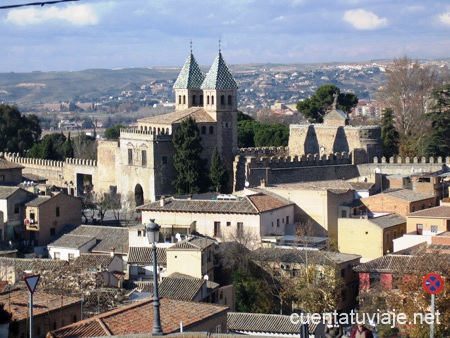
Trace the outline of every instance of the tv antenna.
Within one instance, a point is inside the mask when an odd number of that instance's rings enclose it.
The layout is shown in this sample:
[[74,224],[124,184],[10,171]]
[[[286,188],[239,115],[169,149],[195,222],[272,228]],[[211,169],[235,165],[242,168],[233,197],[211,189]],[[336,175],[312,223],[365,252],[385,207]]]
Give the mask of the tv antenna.
[[41,7],[47,4],[54,4],[72,1],[80,1],[78,0],[55,0],[53,1],[46,1],[36,2],[21,4],[10,5],[0,6],[0,9],[6,9],[22,7],[29,6],[41,6]]

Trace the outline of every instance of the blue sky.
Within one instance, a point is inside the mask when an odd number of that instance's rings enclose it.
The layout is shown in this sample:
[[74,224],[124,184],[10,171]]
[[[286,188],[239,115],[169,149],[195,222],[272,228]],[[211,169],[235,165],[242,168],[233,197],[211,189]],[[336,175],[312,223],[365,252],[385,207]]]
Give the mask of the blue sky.
[[[54,5],[37,6],[0,10],[0,39],[2,48],[0,55],[0,72],[12,72],[78,70],[96,68],[116,68],[166,66],[181,67],[188,56],[192,39],[193,51],[200,65],[210,66],[218,51],[220,38],[222,52],[228,64],[261,63],[297,63],[347,61],[364,61],[374,59],[394,58],[406,55],[412,59],[423,58],[433,59],[450,57],[450,2],[445,0],[212,0],[81,0],[77,2]],[[34,0],[0,0],[1,5],[24,3]]]

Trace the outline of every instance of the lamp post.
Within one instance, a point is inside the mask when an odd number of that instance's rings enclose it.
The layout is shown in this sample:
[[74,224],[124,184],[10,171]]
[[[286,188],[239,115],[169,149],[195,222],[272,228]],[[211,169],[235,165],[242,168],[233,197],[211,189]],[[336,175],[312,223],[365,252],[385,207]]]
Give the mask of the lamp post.
[[153,294],[154,317],[154,321],[152,335],[162,335],[163,333],[161,328],[160,313],[160,305],[158,289],[158,278],[157,255],[157,251],[156,244],[159,239],[159,233],[160,227],[152,218],[146,226],[147,237],[149,242],[152,246],[153,268],[154,296]]

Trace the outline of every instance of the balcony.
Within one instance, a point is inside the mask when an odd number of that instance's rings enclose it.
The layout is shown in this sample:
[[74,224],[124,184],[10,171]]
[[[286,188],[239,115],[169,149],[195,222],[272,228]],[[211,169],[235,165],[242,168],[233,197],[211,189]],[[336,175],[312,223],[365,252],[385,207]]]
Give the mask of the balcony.
[[25,219],[24,222],[25,227],[26,225],[26,230],[33,231],[38,231],[39,229],[39,222],[37,220],[33,219]]

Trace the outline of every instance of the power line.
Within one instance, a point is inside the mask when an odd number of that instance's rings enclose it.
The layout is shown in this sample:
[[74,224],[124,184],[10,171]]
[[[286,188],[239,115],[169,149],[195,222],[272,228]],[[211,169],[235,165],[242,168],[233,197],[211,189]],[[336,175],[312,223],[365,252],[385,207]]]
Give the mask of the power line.
[[78,0],[55,0],[53,1],[47,1],[28,3],[24,4],[8,5],[4,6],[0,6],[0,9],[7,9],[20,7],[31,6],[41,6],[41,7],[47,4],[53,4],[65,2],[74,1],[80,1]]

